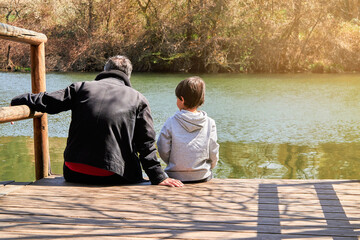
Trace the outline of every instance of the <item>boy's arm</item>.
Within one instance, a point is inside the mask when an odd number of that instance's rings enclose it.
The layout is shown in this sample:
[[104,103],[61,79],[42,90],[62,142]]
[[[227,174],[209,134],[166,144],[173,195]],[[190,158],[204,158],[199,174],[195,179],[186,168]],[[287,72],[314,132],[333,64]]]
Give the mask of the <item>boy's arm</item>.
[[219,145],[217,142],[217,134],[216,125],[214,121],[212,121],[210,134],[209,149],[209,158],[211,162],[211,169],[215,168],[216,165],[219,159]]
[[169,123],[169,120],[166,122],[161,130],[157,143],[158,151],[161,158],[166,164],[170,164],[169,163],[171,148],[172,141],[171,138],[171,133],[168,127]]

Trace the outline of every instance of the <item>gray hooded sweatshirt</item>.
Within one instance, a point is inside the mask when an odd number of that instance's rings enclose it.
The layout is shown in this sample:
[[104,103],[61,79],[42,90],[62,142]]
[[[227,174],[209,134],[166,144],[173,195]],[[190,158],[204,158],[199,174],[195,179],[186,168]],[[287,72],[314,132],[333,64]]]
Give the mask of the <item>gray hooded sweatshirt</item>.
[[211,171],[216,165],[219,158],[219,146],[217,142],[217,135],[215,121],[207,116],[206,112],[200,111],[194,113],[184,110],[182,110],[175,113],[175,115],[169,118],[164,125],[160,133],[157,143],[159,153],[161,158],[167,165],[165,170],[169,177],[175,178],[184,181],[195,181],[207,178],[211,175]]

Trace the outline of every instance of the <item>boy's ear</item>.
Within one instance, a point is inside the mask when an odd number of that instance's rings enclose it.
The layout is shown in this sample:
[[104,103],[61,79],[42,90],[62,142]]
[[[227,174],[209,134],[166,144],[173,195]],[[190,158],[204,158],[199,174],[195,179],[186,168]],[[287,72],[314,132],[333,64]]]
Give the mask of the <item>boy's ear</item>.
[[181,96],[180,95],[180,99],[183,103],[184,102],[184,98]]

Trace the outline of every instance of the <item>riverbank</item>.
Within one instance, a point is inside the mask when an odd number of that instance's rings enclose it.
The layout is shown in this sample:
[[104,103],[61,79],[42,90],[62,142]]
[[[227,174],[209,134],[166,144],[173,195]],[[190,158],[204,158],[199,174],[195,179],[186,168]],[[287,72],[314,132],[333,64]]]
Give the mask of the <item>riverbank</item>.
[[[359,5],[357,1],[320,2],[316,1],[256,1],[240,2],[232,0],[228,1],[176,1],[164,2],[159,0],[145,1],[124,1],[117,3],[111,0],[105,2],[89,0],[85,3],[73,1],[58,2],[54,1],[45,4],[41,1],[34,1],[30,4],[15,4],[0,10],[0,19],[9,24],[47,34],[48,38],[46,45],[46,60],[48,69],[59,71],[101,71],[107,58],[113,55],[125,54],[133,61],[135,72],[179,72],[202,73],[271,73],[294,72],[324,72],[328,73],[360,71],[359,44],[360,40]],[[0,67],[6,68],[11,62],[14,66],[29,67],[29,54],[28,48],[18,44],[0,43]]]
[[[307,74],[312,74],[310,73],[317,74],[359,74],[360,72],[360,71],[350,71],[346,72],[342,71],[343,72],[337,71],[333,71],[329,69],[324,67],[320,67],[305,71],[287,72],[273,72],[269,73],[265,72],[259,73],[254,72],[240,73],[232,73],[235,74],[250,74],[248,75],[255,74]],[[31,69],[30,67],[24,67],[16,66],[10,69],[0,69],[0,72],[9,73],[13,72],[16,73],[16,72],[23,73],[30,73]],[[102,68],[98,71],[71,71],[61,70],[47,69],[46,72],[47,73],[97,73],[102,71]],[[190,73],[185,71],[169,72],[167,72],[161,71],[157,72],[154,71],[150,73],[157,74],[205,74],[200,72],[194,73]],[[140,73],[148,73],[146,72],[138,72],[134,71],[133,74]]]

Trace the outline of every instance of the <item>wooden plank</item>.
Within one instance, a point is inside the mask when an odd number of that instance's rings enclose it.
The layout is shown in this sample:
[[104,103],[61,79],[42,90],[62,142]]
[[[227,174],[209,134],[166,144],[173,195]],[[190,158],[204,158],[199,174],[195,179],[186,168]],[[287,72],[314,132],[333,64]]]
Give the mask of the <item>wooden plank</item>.
[[39,117],[43,116],[43,113],[39,112],[32,111],[28,106],[24,105],[20,105],[18,106],[4,107],[0,107],[0,123],[4,123],[8,122],[15,121],[32,118]]
[[[300,239],[313,240],[333,240],[333,237],[329,236],[314,236],[316,237],[306,236],[306,237],[299,235],[287,235],[281,234],[283,235],[271,234],[263,234],[257,237],[252,234],[244,233],[243,235],[235,238],[224,238],[227,239],[245,239],[250,240],[263,239],[270,240],[289,239],[296,240]],[[41,234],[37,233],[20,233],[6,232],[2,232],[3,239],[49,239],[53,238],[58,240],[62,240],[69,239],[69,236],[62,237],[62,235],[57,235],[55,236],[46,234],[46,233]],[[138,237],[133,235],[129,236],[115,235],[117,236],[106,236],[90,235],[82,236],[77,234],[77,235],[71,237],[78,239],[99,239],[99,238],[108,240],[118,239],[145,240],[161,239],[163,238],[146,236],[144,237]],[[187,240],[188,239],[195,239],[191,237],[187,238],[183,237],[177,238],[169,238],[167,237],[162,239],[170,240],[181,239]],[[336,237],[336,240],[349,240],[349,237]],[[217,239],[211,237],[211,234],[207,239]]]
[[[218,238],[226,235],[229,236],[237,234],[237,236],[242,236],[239,234],[250,233],[272,233],[273,226],[264,226],[260,229],[256,226],[250,228],[241,226],[237,229],[229,230],[229,228],[219,229],[214,225],[210,228],[198,227],[194,224],[189,223],[185,226],[179,227],[168,227],[166,223],[156,226],[141,227],[127,226],[117,227],[90,225],[82,225],[78,226],[67,224],[60,225],[56,224],[33,224],[11,223],[0,223],[0,227],[7,229],[7,231],[20,232],[27,232],[29,231],[56,234],[56,233],[66,235],[70,235],[79,234],[79,232],[83,232],[83,234],[100,235],[112,235],[119,234],[124,235],[127,233],[135,234],[139,237],[143,236],[144,237],[155,234],[155,236],[160,234],[177,232],[177,234],[182,234],[191,232],[192,235],[197,232],[210,233],[209,235],[205,235],[202,237],[209,237],[210,234],[212,238]],[[343,229],[339,228],[328,229],[324,228],[309,228],[297,227],[287,231],[289,235],[293,233],[298,235],[327,236],[355,237],[357,233],[349,234],[345,233]]]
[[[100,199],[94,200],[90,198],[86,199],[82,198],[52,198],[48,197],[44,200],[40,198],[27,197],[17,198],[11,198],[11,200],[3,199],[1,203],[1,207],[12,208],[22,208],[26,207],[31,208],[36,208],[41,205],[43,209],[57,209],[70,208],[74,210],[86,209],[90,206],[93,211],[131,211],[140,213],[146,211],[160,214],[168,212],[177,213],[190,213],[197,212],[213,214],[226,214],[246,212],[256,212],[260,209],[264,211],[276,211],[282,214],[286,214],[288,215],[297,213],[300,207],[302,209],[301,213],[305,214],[308,212],[316,214],[322,214],[324,206],[319,203],[312,205],[303,205],[299,203],[293,204],[269,204],[259,203],[258,201],[248,202],[242,204],[229,202],[224,202],[218,205],[207,202],[195,202],[183,204],[184,203],[171,202],[163,203],[159,206],[158,202],[138,201],[135,202],[130,200],[114,200]],[[326,205],[328,208],[327,212],[332,213],[342,213],[345,211],[347,214],[360,212],[360,207],[357,205],[342,206],[338,203],[331,205]]]
[[[266,200],[265,202],[261,203],[256,199],[250,199],[249,201],[237,202],[225,202],[227,201],[220,202],[196,201],[183,202],[169,201],[164,205],[159,206],[157,201],[152,201],[142,200],[136,201],[128,199],[104,198],[80,197],[74,197],[70,196],[66,197],[49,196],[44,200],[41,196],[17,195],[12,196],[11,201],[6,199],[2,199],[2,206],[20,206],[24,205],[29,207],[41,204],[41,206],[50,208],[55,207],[62,207],[61,203],[66,203],[75,208],[80,207],[84,204],[90,205],[94,208],[99,207],[112,208],[121,204],[121,207],[127,208],[135,206],[139,209],[152,207],[162,209],[165,205],[168,209],[177,208],[180,206],[184,206],[187,208],[196,210],[198,208],[210,208],[215,209],[220,208],[224,210],[258,210],[259,205],[263,205],[262,208],[266,210],[273,210],[272,205],[277,204],[281,212],[302,209],[302,211],[308,211],[321,210],[322,206],[330,206],[333,212],[339,211],[342,209],[338,209],[340,205],[338,201],[330,200],[324,202],[320,204],[319,200],[312,200],[304,203],[300,202],[291,202],[279,201],[278,203],[274,201],[270,202]],[[352,200],[341,204],[341,207],[345,208],[350,211],[360,211],[360,205],[354,205]],[[141,204],[140,208],[137,206]]]
[[[233,191],[233,186],[229,187],[223,186],[219,186],[215,183],[203,183],[201,184],[191,185],[187,185],[184,187],[171,192],[179,191],[183,192],[200,194],[201,193],[217,193],[218,191],[231,194],[237,194],[241,195],[243,193],[257,193],[259,190],[259,184],[248,184],[244,186],[235,186],[242,191],[236,192]],[[60,189],[61,187],[68,186],[73,188],[71,189],[81,189],[87,186],[91,192],[91,188],[102,188],[104,192],[109,192],[119,191],[128,192],[141,191],[146,192],[154,190],[168,191],[166,187],[151,186],[147,185],[113,186],[86,185],[74,184],[63,182],[63,178],[62,180],[56,179],[61,185],[56,184],[52,185],[40,185],[35,182],[34,186],[40,186],[38,187],[33,187],[34,190],[38,189],[42,189],[42,186],[51,186],[51,189]],[[353,187],[348,189],[342,188],[340,189],[335,186],[331,189],[324,189],[319,187],[315,190],[315,186],[309,186],[305,188],[302,188],[301,185],[295,185],[291,187],[281,187],[277,186],[278,191],[286,193],[299,194],[317,194],[315,193],[324,194],[333,193],[336,188],[337,193],[347,195],[360,195],[360,188],[359,190],[360,183],[358,183]],[[261,190],[262,193],[272,193],[275,191],[271,188],[263,187]],[[330,186],[324,185],[328,188]]]
[[[262,183],[269,184],[276,184],[281,187],[292,186],[302,187],[306,188],[315,184],[313,183],[318,183],[328,189],[329,184],[345,186],[354,186],[355,188],[360,185],[360,180],[323,180],[313,179],[309,180],[281,179],[213,179],[210,181],[205,183],[193,184],[189,184],[185,186],[197,187],[201,188],[205,185],[211,186],[211,188],[237,187],[241,187],[262,184]],[[84,186],[83,184],[69,183],[65,182],[63,177],[60,175],[52,175],[48,177],[38,181],[33,185],[37,185],[60,186],[67,186],[71,185],[76,186]],[[145,185],[151,185],[148,183],[146,184],[137,184],[142,186]]]
[[46,35],[25,29],[9,25],[2,23],[0,23],[0,38],[13,41],[31,44],[36,45],[38,45],[47,41],[47,39]]
[[[11,223],[0,223],[0,227],[13,232],[21,232],[26,233],[30,231],[33,233],[46,234],[57,236],[59,235],[66,236],[78,235],[83,236],[128,236],[135,235],[138,237],[148,237],[146,236],[165,238],[195,238],[206,239],[210,238],[215,239],[232,239],[241,237],[254,235],[254,237],[258,234],[277,234],[272,232],[273,226],[262,226],[262,228],[255,227],[241,227],[240,224],[238,229],[229,230],[228,228],[220,229],[214,225],[211,227],[205,228],[202,226],[199,227],[194,224],[189,223],[185,226],[177,227],[171,226],[170,228],[165,222],[161,225],[144,227],[134,226],[129,225],[120,227],[116,226],[82,225],[64,224],[60,225],[56,224],[33,224]],[[289,229],[285,234],[289,235],[293,234],[304,237],[309,236],[321,236],[325,237],[329,236],[336,237],[357,237],[357,233],[349,234],[340,228],[326,229],[328,228],[311,228],[297,227]]]
[[[217,211],[211,212],[205,211],[203,212],[199,211],[182,213],[181,211],[177,212],[166,211],[162,212],[142,212],[133,210],[123,211],[114,209],[110,210],[92,210],[91,205],[87,208],[81,209],[54,209],[56,208],[48,209],[44,208],[38,209],[25,207],[21,208],[15,208],[11,207],[1,208],[1,212],[4,214],[35,215],[50,216],[60,216],[58,217],[72,216],[88,218],[103,218],[104,216],[112,218],[123,219],[135,219],[139,220],[141,219],[163,221],[171,219],[174,220],[199,221],[223,222],[226,221],[241,221],[245,218],[256,218],[265,217],[277,219],[279,218],[304,219],[312,219],[351,220],[352,218],[350,218],[341,213],[326,213],[326,219],[321,211],[313,212],[294,212],[287,214],[280,214],[274,211],[264,210],[260,212],[256,211],[251,211],[223,212]],[[353,218],[354,221],[358,218]]]
[[[54,238],[58,240],[68,240],[69,238],[68,236],[64,237],[61,236],[63,235],[59,235],[55,236],[44,233],[43,234],[35,233],[27,232],[29,233],[23,233],[4,231],[0,231],[1,235],[1,239],[7,239],[5,240],[14,239],[32,239],[36,240],[41,239],[50,239]],[[121,239],[129,240],[129,236],[114,236],[116,237],[108,236],[104,236],[90,235],[92,236],[87,235],[85,239],[92,239],[99,240],[99,236],[102,239],[107,239],[107,240],[116,239],[123,240]],[[137,237],[131,236],[131,240],[159,240],[159,238],[148,237]],[[84,235],[82,237],[77,234],[76,236],[73,236],[73,238],[80,239],[84,239]],[[167,238],[167,240],[174,240],[174,238]]]
[[[198,187],[186,186],[180,189],[175,190],[169,192],[170,194],[180,192],[184,194],[209,195],[214,195],[220,192],[229,195],[244,195],[255,194],[259,192],[259,185],[253,185],[246,187],[242,187],[240,192],[236,192],[232,191],[225,188],[212,188],[208,185],[205,184]],[[139,186],[135,185],[133,186],[89,186],[88,190],[84,191],[92,191],[92,189],[101,188],[104,193],[111,193],[120,191],[124,193],[128,193],[136,191],[140,192],[159,191],[166,192],[167,188],[163,186]],[[261,193],[267,193],[271,194],[277,192],[286,194],[299,195],[310,195],[319,194],[326,195],[334,193],[334,189],[319,189],[309,188],[303,191],[301,188],[292,187],[290,188],[280,188],[280,186],[276,192],[270,189],[261,189]],[[340,195],[345,195],[360,196],[360,190],[356,189],[342,190],[340,189],[335,192]],[[50,189],[56,190],[63,189],[67,192],[66,188],[52,185]],[[77,186],[69,185],[73,189],[84,189],[85,186]],[[40,190],[44,187],[34,187],[33,191]]]
[[[223,229],[227,229],[228,231],[232,231],[244,229],[254,229],[254,227],[262,225],[267,226],[274,227],[274,218],[264,216],[261,225],[256,217],[243,217],[241,221],[210,221],[178,220],[169,219],[161,221],[160,220],[152,221],[144,219],[143,220],[131,219],[105,218],[107,217],[99,218],[80,217],[66,216],[67,217],[59,216],[37,215],[24,215],[4,214],[0,214],[0,222],[18,223],[45,224],[61,224],[84,225],[93,225],[104,226],[119,227],[130,226],[134,227],[173,228],[179,227],[186,228],[193,225],[198,227],[199,229],[216,230],[220,231]],[[328,226],[325,219],[285,219],[281,219],[281,227],[284,229],[299,228],[317,228],[338,229],[336,228],[345,229],[359,229],[360,224],[360,220],[354,221],[353,226],[345,225],[346,221],[338,220],[336,225],[332,226]]]
[[[334,188],[341,191],[342,190],[347,191],[352,194],[360,194],[360,188],[359,190],[360,181],[352,181],[354,180],[346,181],[342,180],[336,181],[326,181],[322,182],[316,181],[300,180],[292,181],[292,184],[283,184],[284,182],[288,182],[288,180],[282,181],[276,181],[276,183],[271,179],[267,179],[259,181],[253,180],[231,179],[233,180],[232,184],[223,184],[230,181],[226,179],[214,179],[209,182],[196,184],[189,184],[181,189],[190,189],[189,191],[197,190],[195,191],[211,191],[220,190],[226,192],[233,192],[234,187],[241,189],[241,192],[251,190],[253,192],[258,190],[259,184],[267,184],[262,187],[263,192],[272,192],[273,188],[268,186],[275,183],[279,189],[283,189],[285,191],[294,191],[294,187],[298,190],[300,189],[302,193],[310,191],[312,192],[316,191],[314,185],[317,184],[317,189],[323,190],[325,192]],[[91,187],[98,187],[95,185],[89,185],[70,183],[65,182],[62,176],[54,175],[40,180],[34,183],[35,186],[56,186],[60,187],[63,186],[82,187],[86,186]],[[129,185],[121,185],[122,190],[128,189],[133,191],[134,187],[137,189],[148,189],[150,183],[143,183],[145,184]],[[120,186],[106,186],[106,189],[112,189],[117,188]]]
[[10,193],[18,190],[31,183],[29,182],[12,182],[10,183],[9,183],[4,186],[0,187],[0,197],[4,196]]
[[[161,186],[151,186],[139,188],[134,187],[134,191],[130,192],[128,190],[124,191],[121,186],[113,188],[91,187],[75,187],[71,188],[61,187],[52,187],[45,191],[40,188],[25,188],[24,191],[27,195],[56,196],[63,197],[67,196],[78,197],[83,197],[90,196],[94,198],[106,198],[111,199],[119,193],[123,193],[123,199],[142,200],[140,199],[149,200],[156,198],[163,201],[170,201],[175,198],[178,201],[193,201],[202,202],[206,201],[219,202],[223,201],[234,202],[240,202],[252,199],[258,199],[259,197],[257,191],[236,193],[237,192],[208,191],[199,191],[187,189],[178,189],[170,191],[167,187]],[[306,202],[306,200],[315,200],[320,198],[321,196],[323,201],[338,200],[340,196],[342,201],[354,201],[354,204],[360,204],[360,198],[354,195],[342,195],[338,196],[334,194],[318,194],[314,191],[313,193],[308,193],[294,192],[290,193],[286,192],[278,192],[276,199],[281,199],[281,201]],[[262,193],[262,199],[274,199],[273,193]],[[101,195],[93,195],[93,193],[101,190]]]
[[[255,209],[246,209],[233,211],[217,209],[210,209],[188,208],[179,206],[178,208],[167,208],[162,209],[156,208],[147,211],[145,215],[152,219],[154,215],[160,215],[167,216],[170,212],[172,216],[178,215],[187,219],[200,215],[208,215],[210,221],[222,218],[219,216],[228,216],[237,215],[237,219],[243,216],[255,217],[258,216],[280,218],[292,217],[308,219],[343,219],[347,220],[356,219],[356,217],[351,219],[351,215],[357,215],[360,211],[345,211],[346,215],[345,217],[342,211],[332,212],[328,211],[326,217],[321,209],[317,209],[313,211],[308,211],[300,212],[295,210],[283,212],[277,212],[272,209],[270,210],[262,210],[259,212]],[[138,214],[140,215],[147,209],[138,209],[134,206],[130,207],[127,205],[123,206],[117,205],[117,207],[112,208],[87,206],[79,207],[74,207],[68,206],[68,210],[60,207],[43,207],[41,211],[37,211],[36,207],[30,206],[26,206],[22,208],[19,206],[3,206],[3,213],[20,214],[24,214],[23,210],[30,214],[44,214],[47,212],[51,212],[56,216],[63,216],[67,213],[78,214],[84,217],[98,217],[99,213],[102,214],[112,215],[121,217],[125,215],[128,217],[135,216]],[[91,211],[86,214],[86,211]]]
[[[179,197],[185,198],[190,196],[207,197],[217,198],[220,199],[232,197],[252,198],[256,198],[259,192],[254,189],[242,189],[242,192],[237,193],[235,192],[226,192],[219,190],[208,191],[204,190],[190,189],[178,189],[169,191],[166,187],[162,186],[152,186],[141,188],[136,188],[134,185],[133,190],[122,189],[124,188],[120,186],[113,188],[109,188],[98,186],[96,187],[91,187],[87,188],[83,187],[48,187],[48,191],[43,191],[42,192],[43,188],[34,187],[25,189],[26,192],[31,195],[34,194],[47,195],[54,196],[56,192],[58,196],[66,195],[77,196],[82,195],[78,193],[88,193],[90,194],[95,191],[101,191],[102,194],[111,196],[118,193],[122,193],[131,196],[135,197],[144,195],[145,196],[152,196],[156,194],[165,199],[181,194]],[[316,195],[328,196],[333,197],[331,196],[335,194],[324,193],[320,193],[318,195],[315,191],[311,192],[304,193],[300,191],[296,192],[279,191],[278,194],[279,196],[283,196],[287,199],[298,198],[317,198]],[[346,198],[357,197],[357,195],[345,194],[339,194],[340,197]],[[262,191],[263,197],[270,197],[274,195],[271,192],[267,193]],[[222,194],[225,196],[220,196],[217,194]]]

